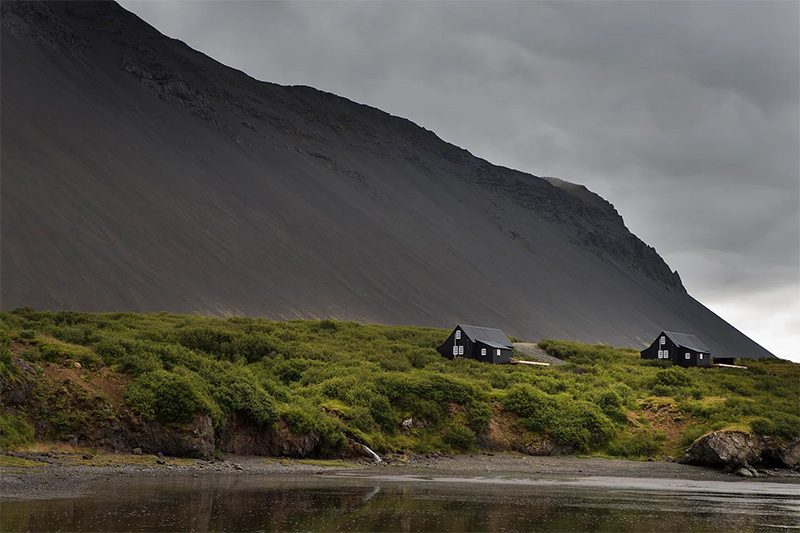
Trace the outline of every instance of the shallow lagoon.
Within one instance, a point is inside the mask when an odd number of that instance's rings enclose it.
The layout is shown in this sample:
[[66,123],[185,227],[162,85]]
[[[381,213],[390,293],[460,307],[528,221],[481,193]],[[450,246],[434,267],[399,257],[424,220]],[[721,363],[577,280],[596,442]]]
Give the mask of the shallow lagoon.
[[74,498],[0,502],[0,529],[4,531],[452,531],[716,531],[773,531],[800,530],[800,485],[758,482],[590,477],[571,480],[548,480],[500,478],[388,475],[355,472],[321,475],[211,475],[199,477],[115,478],[93,484],[89,493]]

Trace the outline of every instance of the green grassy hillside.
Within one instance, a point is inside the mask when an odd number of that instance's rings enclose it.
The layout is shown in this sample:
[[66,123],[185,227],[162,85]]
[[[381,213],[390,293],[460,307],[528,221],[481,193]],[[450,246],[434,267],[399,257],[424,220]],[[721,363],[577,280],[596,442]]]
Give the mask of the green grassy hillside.
[[[569,362],[564,366],[490,365],[463,359],[448,361],[434,350],[450,332],[437,329],[358,324],[328,320],[279,322],[249,318],[221,319],[169,314],[38,312],[26,308],[0,313],[1,376],[5,395],[23,380],[16,358],[25,359],[41,378],[34,395],[37,408],[3,405],[0,421],[4,447],[22,446],[32,440],[70,440],[86,425],[109,424],[122,408],[165,423],[187,423],[198,413],[209,415],[218,430],[235,418],[268,431],[280,425],[295,435],[314,433],[319,436],[318,455],[337,455],[350,437],[379,451],[455,452],[508,443],[516,450],[544,439],[577,452],[632,457],[675,455],[706,431],[735,427],[784,438],[800,436],[800,365],[780,360],[747,361],[748,370],[667,367],[659,361],[642,361],[636,351],[550,340],[538,343],[549,353]],[[68,373],[82,386],[67,388]]]

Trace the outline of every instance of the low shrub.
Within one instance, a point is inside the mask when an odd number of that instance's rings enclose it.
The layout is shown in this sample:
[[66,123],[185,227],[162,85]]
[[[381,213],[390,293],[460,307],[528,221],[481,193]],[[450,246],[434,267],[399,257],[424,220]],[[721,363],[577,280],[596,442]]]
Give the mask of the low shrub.
[[612,439],[615,433],[613,423],[595,404],[581,400],[574,400],[567,393],[551,396],[527,384],[520,384],[512,387],[504,398],[504,408],[520,415],[519,425],[531,431],[548,434],[561,444],[573,447],[576,451],[587,451],[598,448]]
[[654,457],[663,453],[666,437],[663,432],[654,432],[648,429],[643,429],[634,434],[624,434],[609,442],[606,448],[609,454],[621,457]]
[[690,447],[695,441],[710,431],[705,425],[693,425],[684,429],[683,433],[680,438],[679,443],[680,447],[683,449]]
[[197,379],[192,376],[188,370],[180,374],[174,372],[162,370],[144,373],[132,382],[125,397],[125,401],[137,413],[148,418],[154,418],[162,422],[188,423],[192,421],[195,413],[209,414],[218,423],[222,417],[222,413],[219,407],[209,396]]
[[163,370],[163,366],[160,357],[153,352],[147,351],[143,351],[131,353],[126,351],[117,361],[122,371],[133,376],[139,376],[143,374],[150,373]]
[[750,422],[750,428],[756,434],[764,436],[775,436],[790,440],[800,437],[800,417],[785,413],[775,413],[769,418],[764,417],[755,419]]
[[228,367],[219,369],[215,376],[205,379],[212,384],[210,395],[225,414],[240,413],[262,427],[269,427],[278,420],[278,411],[274,400],[248,370],[240,367]]
[[22,415],[9,414],[0,415],[0,449],[5,450],[10,450],[28,444],[34,440],[34,428]]
[[443,436],[443,442],[455,450],[460,451],[464,451],[474,448],[476,441],[476,434],[470,429],[461,425],[451,425],[445,429]]
[[653,381],[653,386],[661,385],[667,387],[686,387],[691,385],[692,381],[691,379],[685,370],[679,367],[673,366],[670,367],[657,372]]
[[477,434],[488,428],[492,418],[492,409],[490,404],[486,402],[473,402],[468,406],[467,415],[469,421],[469,425]]
[[291,432],[298,435],[307,434],[313,431],[315,427],[314,418],[313,416],[300,406],[293,406],[287,408],[280,413],[280,417],[284,420]]
[[196,326],[183,329],[176,332],[176,339],[178,343],[191,350],[196,351],[201,351],[219,358],[226,359],[230,359],[233,354],[233,345],[234,341],[238,336],[235,332],[222,328],[211,326]]
[[370,403],[370,413],[373,419],[383,431],[393,435],[396,431],[398,422],[398,417],[396,412],[392,407],[389,401],[385,396],[376,394],[372,399]]
[[21,379],[20,372],[16,365],[14,364],[12,355],[7,346],[3,345],[0,348],[0,382],[4,383],[4,388],[8,388],[14,384],[18,383]]
[[758,418],[751,421],[749,425],[753,433],[759,435],[765,436],[769,436],[774,435],[776,430],[775,425],[770,419],[764,418]]

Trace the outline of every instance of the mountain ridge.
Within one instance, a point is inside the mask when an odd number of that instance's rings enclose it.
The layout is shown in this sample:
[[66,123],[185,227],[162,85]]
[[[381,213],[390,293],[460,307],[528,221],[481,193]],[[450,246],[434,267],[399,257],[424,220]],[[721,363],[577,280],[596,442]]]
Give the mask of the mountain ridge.
[[[504,327],[517,336],[549,336],[641,346],[662,329],[687,329],[728,340],[711,340],[711,347],[728,354],[741,342],[750,355],[771,355],[693,300],[657,252],[630,232],[613,205],[582,186],[492,165],[406,119],[313,88],[260,82],[163,35],[113,2],[25,3],[3,2],[3,67],[3,110],[3,178],[3,250],[4,282],[2,306],[29,305],[59,308],[252,314],[278,318],[338,318],[377,322],[446,325],[458,319]],[[17,208],[36,192],[49,205],[24,213]],[[30,248],[29,242],[51,243],[55,258]],[[643,312],[651,298],[663,303],[669,311]],[[57,80],[60,92],[42,86]]]

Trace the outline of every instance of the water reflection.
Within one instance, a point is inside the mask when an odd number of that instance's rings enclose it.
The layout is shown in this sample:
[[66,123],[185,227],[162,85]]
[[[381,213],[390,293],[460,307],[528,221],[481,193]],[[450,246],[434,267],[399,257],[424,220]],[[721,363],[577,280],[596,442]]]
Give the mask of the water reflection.
[[769,531],[800,527],[800,498],[798,492],[776,490],[777,495],[751,490],[714,492],[709,489],[676,491],[634,486],[623,487],[549,483],[435,482],[397,478],[306,476],[220,476],[193,478],[117,479],[104,483],[91,494],[79,498],[41,501],[0,502],[0,529],[4,531],[449,531]]

